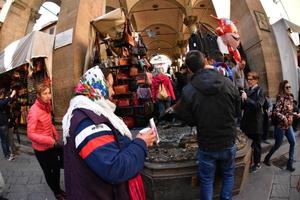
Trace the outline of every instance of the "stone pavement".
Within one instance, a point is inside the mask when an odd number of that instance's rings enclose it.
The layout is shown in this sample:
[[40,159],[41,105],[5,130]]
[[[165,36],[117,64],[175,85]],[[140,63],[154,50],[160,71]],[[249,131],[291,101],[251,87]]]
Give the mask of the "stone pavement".
[[[10,162],[3,158],[2,150],[0,150],[0,169],[5,181],[6,185],[4,189],[3,196],[11,200],[55,200],[54,196],[47,185],[41,169],[25,136],[21,135],[22,144],[20,146],[20,153],[14,161]],[[270,167],[263,165],[261,169],[255,173],[249,174],[243,190],[240,194],[234,197],[234,200],[300,200],[300,194],[295,189],[297,181],[300,176],[300,140],[297,136],[298,145],[296,148],[296,162],[295,164],[296,170],[292,173],[274,166]],[[283,156],[287,158],[288,144],[284,144],[273,157],[275,158],[279,158]],[[61,185],[64,189],[63,171],[62,169],[61,174]]]
[[[234,200],[300,200],[300,193],[296,191],[296,186],[297,182],[300,177],[300,145],[299,132],[296,138],[297,142],[296,151],[296,155],[295,159],[296,161],[294,165],[296,169],[295,171],[291,173],[285,169],[289,146],[288,143],[282,145],[280,149],[273,155],[273,165],[270,167],[263,164],[261,169],[256,172],[249,175],[242,192],[238,195],[234,197]],[[279,162],[280,167],[274,167],[276,161],[277,165]],[[262,156],[263,160],[267,152]],[[279,160],[284,160],[280,164]]]
[[[11,200],[54,200],[55,198],[52,192],[47,185],[42,171],[34,155],[31,147],[27,145],[20,145],[20,155],[18,155],[14,161],[8,161],[3,158],[2,149],[0,151],[0,169],[2,174],[5,181],[5,187],[2,196]],[[64,189],[63,173],[63,169],[61,172],[61,185]],[[24,135],[22,140],[24,142]]]

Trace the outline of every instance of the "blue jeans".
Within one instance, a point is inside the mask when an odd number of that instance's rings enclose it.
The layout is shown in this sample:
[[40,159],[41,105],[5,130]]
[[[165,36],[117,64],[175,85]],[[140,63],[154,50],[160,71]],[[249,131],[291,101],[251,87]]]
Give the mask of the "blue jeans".
[[7,157],[10,155],[9,145],[8,136],[8,126],[4,125],[3,125],[1,126],[0,127],[0,135],[2,148],[4,156]]
[[199,164],[198,168],[199,172],[200,188],[200,200],[213,200],[213,186],[215,178],[216,165],[219,164],[222,172],[222,185],[220,197],[221,200],[232,200],[232,193],[234,182],[235,159],[236,151],[236,146],[234,145],[233,147],[220,151],[213,151],[215,152],[205,151],[200,149],[198,152],[198,160]]
[[169,97],[165,100],[158,100],[160,99],[157,100],[158,106],[159,114],[160,118],[165,112],[165,110],[171,106],[171,98]]
[[294,132],[292,127],[291,126],[286,130],[282,129],[278,127],[275,127],[274,130],[274,135],[275,143],[273,147],[272,147],[270,151],[267,155],[265,159],[269,161],[271,157],[275,152],[277,150],[278,150],[281,145],[283,141],[283,136],[285,135],[290,145],[289,152],[289,157],[287,165],[288,167],[292,167],[294,159],[295,145],[295,137]]

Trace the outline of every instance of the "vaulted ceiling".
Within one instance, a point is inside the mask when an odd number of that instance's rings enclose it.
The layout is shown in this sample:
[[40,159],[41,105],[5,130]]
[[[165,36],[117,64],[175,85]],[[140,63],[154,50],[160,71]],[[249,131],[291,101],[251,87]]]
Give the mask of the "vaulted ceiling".
[[197,16],[197,21],[211,25],[213,27],[217,27],[216,21],[209,15],[216,15],[213,5],[211,0],[107,0],[106,3],[107,8],[116,8],[120,7],[124,10],[126,15],[130,20],[135,31],[140,33],[149,50],[148,55],[150,56],[156,54],[165,54],[172,58],[177,57],[180,52],[180,46],[178,41],[186,40],[189,38],[190,32],[188,28],[184,23],[184,19],[190,16]]

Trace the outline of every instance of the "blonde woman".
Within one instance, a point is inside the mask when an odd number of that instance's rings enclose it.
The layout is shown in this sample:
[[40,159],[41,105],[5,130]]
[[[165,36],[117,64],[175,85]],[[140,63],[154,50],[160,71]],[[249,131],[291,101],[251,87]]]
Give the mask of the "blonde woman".
[[27,125],[27,134],[29,139],[31,140],[35,155],[42,169],[46,179],[46,182],[53,192],[56,198],[60,200],[66,199],[66,194],[60,187],[60,171],[59,148],[59,144],[58,143],[60,136],[52,123],[51,110],[51,93],[49,85],[44,83],[41,83],[36,86],[37,98],[35,102],[30,109],[28,114]]

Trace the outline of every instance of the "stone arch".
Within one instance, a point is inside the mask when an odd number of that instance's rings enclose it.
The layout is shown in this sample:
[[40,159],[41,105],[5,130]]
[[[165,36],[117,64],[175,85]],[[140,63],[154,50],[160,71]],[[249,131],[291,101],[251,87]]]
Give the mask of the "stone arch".
[[55,3],[60,6],[61,4],[61,0],[42,0],[38,1],[38,0],[26,2],[26,1],[19,0],[15,0],[11,5],[11,6],[3,23],[0,30],[0,50],[4,48],[9,44],[14,41],[24,36],[28,33],[32,31],[33,26],[36,20],[39,16],[38,12],[43,3],[47,2],[51,2]]
[[[170,2],[170,3],[175,5],[180,8],[180,10],[184,13],[182,14],[186,15],[186,12],[185,5],[180,2],[177,0],[161,0],[164,1]],[[132,11],[140,5],[141,5],[145,2],[149,0],[138,0],[130,7],[126,9],[128,9],[129,17],[132,13]]]

